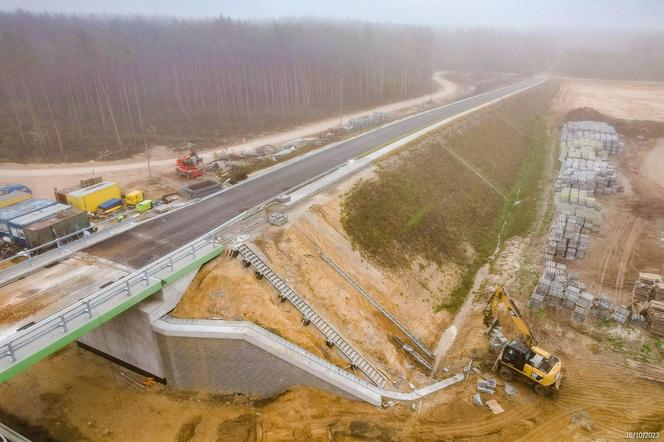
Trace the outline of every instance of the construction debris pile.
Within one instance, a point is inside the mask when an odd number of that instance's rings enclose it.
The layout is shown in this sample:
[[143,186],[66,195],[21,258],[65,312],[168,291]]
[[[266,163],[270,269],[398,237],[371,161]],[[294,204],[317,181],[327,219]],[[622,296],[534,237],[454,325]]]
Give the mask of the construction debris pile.
[[373,114],[360,116],[349,119],[347,123],[342,126],[345,131],[349,132],[369,127],[380,123],[385,121],[389,119],[390,115],[388,112],[373,112]]
[[630,310],[621,306],[616,306],[605,296],[595,297],[578,278],[578,273],[568,273],[563,260],[569,261],[584,257],[590,244],[590,234],[599,232],[602,221],[601,205],[594,195],[614,194],[622,189],[617,185],[617,171],[609,161],[609,156],[622,152],[624,148],[624,140],[609,124],[590,121],[580,121],[566,123],[562,128],[560,140],[562,167],[555,184],[555,203],[556,211],[545,249],[546,258],[545,269],[529,301],[529,306],[536,309],[545,308],[554,309],[577,321],[584,321],[590,316],[606,320],[611,319],[624,324],[630,316]]
[[657,274],[641,272],[635,284],[632,293],[632,309],[635,315],[642,317],[647,321],[648,327],[651,332],[660,336],[664,336],[664,285],[661,275]]

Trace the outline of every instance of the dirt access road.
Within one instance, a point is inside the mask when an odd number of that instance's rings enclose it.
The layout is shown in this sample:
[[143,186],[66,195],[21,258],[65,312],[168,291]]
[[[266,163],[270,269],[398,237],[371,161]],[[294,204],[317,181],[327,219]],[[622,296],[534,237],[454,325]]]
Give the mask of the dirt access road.
[[[144,155],[138,155],[130,159],[114,161],[93,161],[85,163],[55,164],[29,164],[3,163],[0,168],[1,179],[24,183],[29,186],[37,197],[52,197],[54,188],[75,185],[82,178],[101,175],[106,179],[117,181],[126,190],[134,187],[147,188],[147,167]],[[291,140],[313,136],[339,126],[340,117],[334,117],[301,126],[282,132],[256,138],[243,143],[220,149],[230,152],[240,152],[247,148],[254,148],[269,144],[280,145]],[[444,72],[436,72],[432,78],[441,86],[439,90],[430,95],[389,104],[375,108],[343,115],[343,120],[375,112],[391,112],[404,111],[424,103],[431,99],[438,103],[449,102],[462,92],[459,85],[443,77]],[[182,184],[173,173],[176,156],[171,149],[162,146],[151,149],[151,163],[152,173],[163,181],[163,185],[177,188]],[[219,147],[201,154],[206,162],[212,158],[213,151],[220,151]],[[151,189],[159,194],[160,190],[158,185]]]

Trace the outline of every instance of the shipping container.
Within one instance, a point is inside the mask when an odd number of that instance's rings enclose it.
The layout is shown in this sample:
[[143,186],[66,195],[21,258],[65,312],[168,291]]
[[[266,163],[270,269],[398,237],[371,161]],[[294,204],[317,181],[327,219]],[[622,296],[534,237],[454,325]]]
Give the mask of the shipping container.
[[81,187],[79,186],[71,186],[69,187],[60,189],[56,188],[55,187],[54,192],[55,200],[58,202],[64,204],[68,204],[67,197],[68,194],[77,190],[81,189]]
[[21,202],[32,198],[32,194],[26,192],[18,191],[5,194],[0,194],[0,208],[11,206]]
[[[53,241],[57,239],[82,230],[90,226],[88,213],[76,208],[67,208],[49,218],[30,224],[23,229],[26,243],[26,247],[31,249]],[[72,237],[67,239],[67,241],[77,239]]]
[[0,194],[4,194],[19,191],[27,193],[32,193],[30,189],[26,186],[22,184],[7,184],[5,185],[1,185],[0,188]]
[[53,217],[55,215],[60,212],[69,208],[70,206],[62,204],[57,204],[32,212],[14,219],[8,222],[9,232],[9,236],[12,241],[20,246],[25,247],[26,244],[24,232],[24,228],[36,222]]
[[67,202],[72,206],[88,212],[94,213],[100,204],[114,198],[121,198],[121,192],[119,186],[113,182],[106,181],[101,183],[88,187],[71,192],[67,195]]
[[56,202],[51,200],[35,199],[30,199],[14,205],[0,209],[0,236],[7,234],[9,234],[9,229],[8,225],[9,221],[33,212],[56,204]]

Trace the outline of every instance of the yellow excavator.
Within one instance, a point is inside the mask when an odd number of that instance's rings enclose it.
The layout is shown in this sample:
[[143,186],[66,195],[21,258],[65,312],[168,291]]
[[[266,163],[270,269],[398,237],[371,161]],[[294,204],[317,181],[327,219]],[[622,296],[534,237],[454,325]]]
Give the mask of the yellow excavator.
[[[559,358],[536,345],[536,341],[528,325],[504,287],[498,286],[489,300],[484,310],[484,323],[489,329],[489,335],[502,341],[500,353],[493,367],[505,381],[511,381],[518,378],[534,386],[535,392],[540,395],[547,396],[559,389],[562,378],[561,362]],[[505,306],[517,330],[522,335],[522,342],[514,340],[507,340],[502,333],[496,313],[501,304]]]

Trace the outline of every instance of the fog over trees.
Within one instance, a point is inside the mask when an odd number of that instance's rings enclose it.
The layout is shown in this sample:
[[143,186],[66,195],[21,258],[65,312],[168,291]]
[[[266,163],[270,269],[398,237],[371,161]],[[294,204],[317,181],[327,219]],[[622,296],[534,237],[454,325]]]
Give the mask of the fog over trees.
[[214,146],[340,113],[429,93],[434,87],[431,77],[434,70],[497,71],[531,74],[547,72],[591,77],[664,80],[663,36],[659,33],[601,34],[545,31],[513,31],[489,29],[435,29],[430,27],[305,18],[241,22],[223,17],[206,19],[151,18],[127,16],[84,16],[38,14],[19,11],[0,14],[0,160],[77,161],[105,157],[123,157],[142,150],[147,143],[176,146],[191,142]]
[[351,109],[428,93],[431,89],[433,33],[427,28],[316,21],[240,22],[224,18],[201,20],[73,17],[14,13],[0,15],[0,144],[4,159],[16,159],[20,156],[59,160],[93,157],[98,150],[135,151],[143,147],[146,137],[173,143],[202,140],[223,140],[227,135],[249,134],[336,113],[342,108]]

